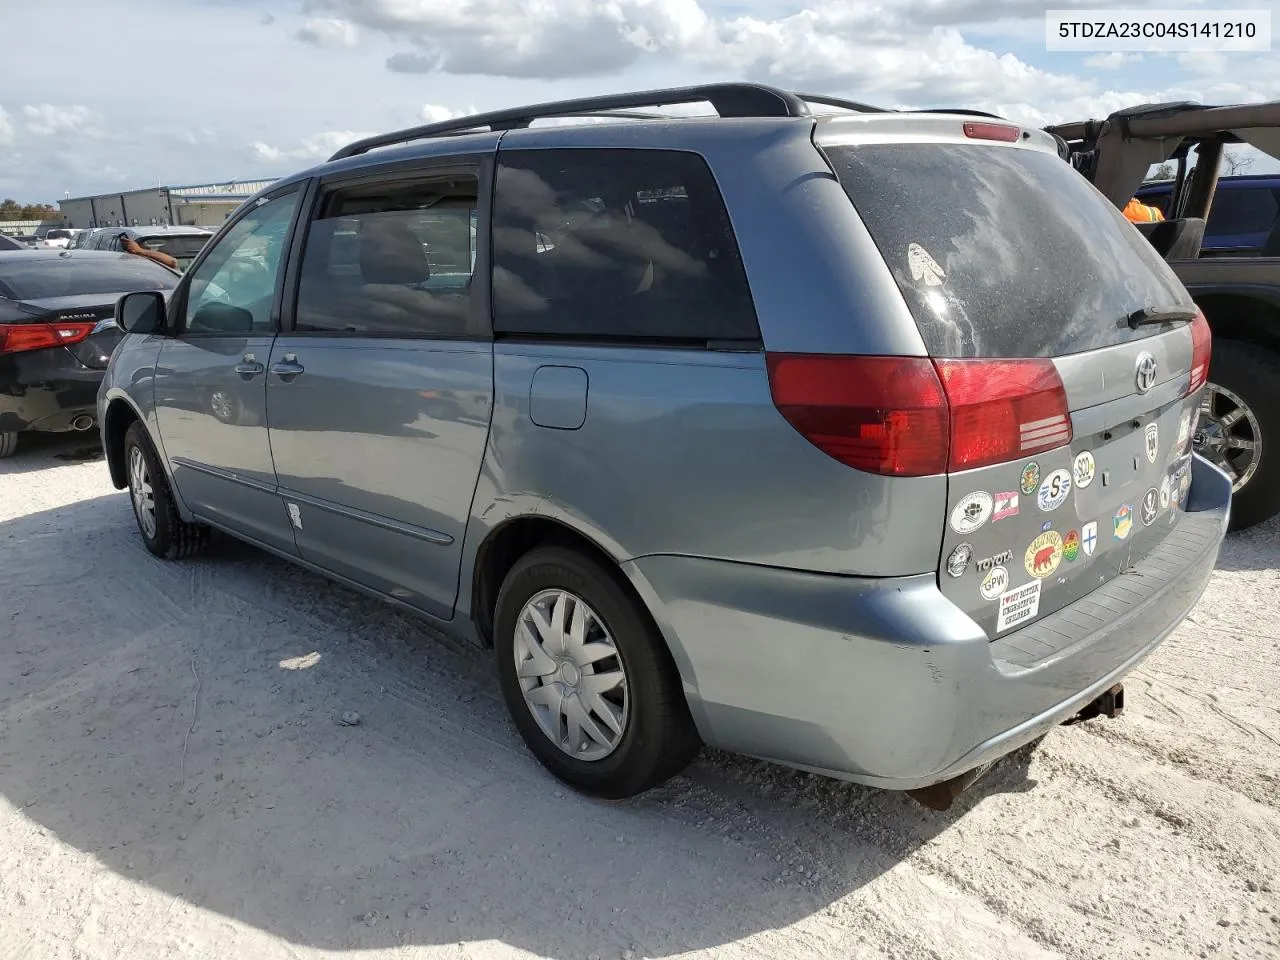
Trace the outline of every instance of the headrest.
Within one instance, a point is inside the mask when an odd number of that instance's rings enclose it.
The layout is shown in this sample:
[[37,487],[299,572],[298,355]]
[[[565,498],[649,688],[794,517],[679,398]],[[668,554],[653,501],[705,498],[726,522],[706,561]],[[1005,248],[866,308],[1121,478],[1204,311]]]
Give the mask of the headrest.
[[410,285],[422,283],[430,277],[430,268],[425,246],[403,221],[384,217],[375,216],[363,221],[360,233],[360,269],[364,281],[369,284]]

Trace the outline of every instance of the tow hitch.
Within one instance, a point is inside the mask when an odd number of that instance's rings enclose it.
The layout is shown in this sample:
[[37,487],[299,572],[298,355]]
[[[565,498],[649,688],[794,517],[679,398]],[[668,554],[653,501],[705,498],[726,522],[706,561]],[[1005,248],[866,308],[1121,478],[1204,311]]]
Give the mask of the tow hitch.
[[1089,703],[1076,714],[1062,722],[1063,726],[1073,725],[1100,716],[1114,718],[1122,715],[1124,708],[1124,693],[1123,684],[1116,684]]
[[[949,780],[907,792],[908,796],[928,809],[940,812],[949,809],[956,798],[991,768],[994,760]],[[1114,718],[1122,715],[1124,707],[1124,693],[1123,684],[1115,684],[1085,706],[1076,714],[1062,722],[1063,726],[1073,725],[1100,716]]]

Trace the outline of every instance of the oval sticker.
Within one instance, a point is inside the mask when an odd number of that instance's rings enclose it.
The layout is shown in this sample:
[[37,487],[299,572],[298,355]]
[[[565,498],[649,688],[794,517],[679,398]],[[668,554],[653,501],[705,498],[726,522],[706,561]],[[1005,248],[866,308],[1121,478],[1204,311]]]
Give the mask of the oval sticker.
[[989,493],[982,491],[975,491],[962,498],[951,513],[950,524],[955,531],[962,534],[968,534],[980,528],[992,515],[994,503],[993,497]]
[[1040,510],[1045,511],[1053,511],[1067,499],[1072,487],[1071,473],[1064,469],[1059,469],[1048,474],[1040,485],[1037,497],[1037,503]]
[[1073,468],[1073,477],[1076,488],[1085,489],[1093,482],[1096,471],[1096,463],[1093,454],[1089,451],[1084,451],[1076,456]]
[[1002,594],[1008,586],[1009,578],[1007,569],[1002,566],[997,566],[988,571],[980,586],[980,591],[983,598],[987,600],[994,600]]
[[1063,540],[1058,532],[1050,530],[1042,534],[1032,541],[1024,555],[1024,565],[1027,573],[1038,579],[1043,579],[1053,574],[1061,562],[1063,553]]

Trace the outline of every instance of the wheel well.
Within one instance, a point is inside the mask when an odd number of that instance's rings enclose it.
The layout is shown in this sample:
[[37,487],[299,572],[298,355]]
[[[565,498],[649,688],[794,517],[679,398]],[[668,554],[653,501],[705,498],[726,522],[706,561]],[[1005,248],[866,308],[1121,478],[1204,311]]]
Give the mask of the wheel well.
[[[559,546],[577,550],[591,557],[611,571],[618,571],[617,563],[613,557],[586,536],[557,521],[543,517],[523,517],[508,522],[491,532],[478,551],[473,578],[471,613],[479,634],[488,647],[493,644],[493,616],[498,594],[508,573],[520,558],[533,549],[545,546]],[[635,592],[625,577],[618,572],[618,582],[635,597]]]
[[124,459],[124,445],[125,435],[131,425],[139,419],[132,407],[124,401],[117,399],[109,405],[104,417],[103,432],[104,450],[113,486],[117,489],[123,489],[127,484],[127,480]]
[[1258,298],[1236,293],[1221,293],[1197,297],[1196,301],[1204,313],[1215,337],[1249,342],[1280,351],[1280,307]]

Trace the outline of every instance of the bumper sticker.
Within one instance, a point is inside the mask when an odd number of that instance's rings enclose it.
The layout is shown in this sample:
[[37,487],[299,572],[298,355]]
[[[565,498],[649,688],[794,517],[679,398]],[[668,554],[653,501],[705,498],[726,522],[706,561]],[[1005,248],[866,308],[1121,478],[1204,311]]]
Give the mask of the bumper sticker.
[[1003,594],[1008,586],[1009,578],[1007,569],[1001,565],[992,568],[986,575],[981,584],[980,591],[983,598],[987,600],[994,600]]
[[1048,474],[1040,485],[1037,497],[1037,503],[1040,510],[1047,512],[1055,510],[1065,502],[1072,488],[1071,474],[1066,469],[1059,469]]
[[1113,540],[1122,541],[1129,537],[1132,527],[1132,505],[1125,504],[1120,507],[1113,517]]
[[992,515],[994,502],[992,496],[984,491],[976,491],[965,496],[957,504],[950,516],[950,524],[953,530],[962,534],[969,534],[983,526]]
[[1039,579],[1000,595],[996,631],[1001,632],[1037,616],[1042,584]]
[[1074,484],[1081,489],[1087,488],[1093,482],[1096,471],[1096,461],[1091,451],[1083,451],[1076,456],[1073,467]]
[[1019,496],[1017,492],[1009,491],[996,493],[994,499],[992,522],[1019,515]]
[[1072,530],[1067,533],[1063,543],[1063,558],[1069,562],[1073,562],[1078,559],[1081,546],[1081,540],[1080,535],[1077,530]]
[[1024,566],[1028,574],[1038,579],[1042,579],[1052,575],[1061,562],[1063,554],[1063,539],[1056,531],[1049,530],[1036,537],[1027,548],[1024,558]]
[[949,575],[953,577],[959,577],[963,575],[973,555],[973,547],[967,543],[962,543],[955,548],[947,560],[946,568]]
[[1154,486],[1146,491],[1141,502],[1140,509],[1141,521],[1144,526],[1149,526],[1155,521],[1159,508],[1159,492]]
[[1097,522],[1091,522],[1083,525],[1081,533],[1081,543],[1086,557],[1091,557],[1095,552],[1097,540]]
[[1146,457],[1149,463],[1155,463],[1158,457],[1159,447],[1159,437],[1158,426],[1154,421],[1146,426],[1145,431],[1145,445]]
[[1040,481],[1040,468],[1038,462],[1032,461],[1026,464],[1022,471],[1020,481],[1020,489],[1023,495],[1031,495],[1035,493]]

